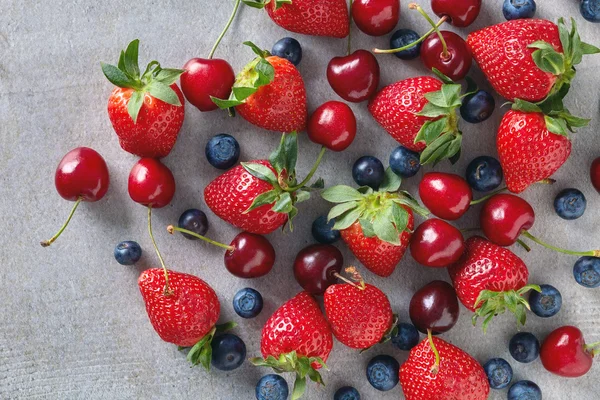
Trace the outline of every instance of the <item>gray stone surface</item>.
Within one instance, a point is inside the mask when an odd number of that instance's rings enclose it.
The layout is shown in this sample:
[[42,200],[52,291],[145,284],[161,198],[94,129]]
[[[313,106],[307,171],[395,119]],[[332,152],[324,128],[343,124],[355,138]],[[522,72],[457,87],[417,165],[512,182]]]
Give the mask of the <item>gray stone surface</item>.
[[[162,342],[150,325],[135,281],[141,270],[159,265],[146,231],[146,211],[127,197],[126,178],[137,158],[121,150],[106,114],[106,100],[112,88],[100,71],[99,61],[115,62],[119,52],[131,39],[140,38],[143,63],[155,56],[166,66],[178,67],[191,57],[206,56],[232,7],[232,1],[143,1],[131,2],[77,0],[35,1],[1,0],[0,5],[0,165],[0,225],[2,229],[0,288],[2,303],[0,310],[0,399],[34,398],[57,399],[183,399],[224,400],[253,398],[254,383],[268,371],[246,365],[231,373],[190,368],[175,346]],[[278,250],[277,266],[269,276],[251,281],[235,279],[224,271],[222,250],[168,235],[163,228],[191,206],[206,209],[202,194],[204,186],[219,174],[204,159],[203,148],[210,135],[229,131],[240,140],[243,160],[265,157],[280,136],[255,128],[240,118],[230,119],[224,112],[202,113],[188,106],[185,123],[175,150],[165,161],[177,177],[178,191],[171,205],[155,213],[156,237],[170,268],[199,275],[214,287],[222,302],[222,321],[236,319],[240,325],[235,331],[247,342],[249,355],[258,355],[261,326],[274,310],[299,289],[292,276],[291,264],[297,251],[311,242],[310,222],[328,208],[325,202],[316,198],[303,205],[295,233],[276,233],[268,236]],[[595,118],[590,126],[573,135],[573,155],[555,177],[559,182],[552,187],[537,185],[522,195],[534,205],[538,219],[532,231],[558,244],[577,249],[599,247],[600,198],[589,183],[588,166],[600,152],[599,80],[600,56],[588,57],[580,67],[567,103],[573,113]],[[514,249],[530,266],[532,283],[550,283],[561,289],[565,303],[559,315],[546,321],[531,316],[526,329],[541,337],[562,324],[579,325],[590,342],[600,340],[600,292],[582,288],[575,283],[570,272],[575,259],[535,247],[530,254]],[[42,249],[37,243],[54,233],[72,205],[60,199],[53,186],[54,167],[65,152],[79,145],[93,146],[107,159],[111,173],[111,189],[103,202],[82,205],[67,231],[52,248]],[[310,385],[306,399],[331,399],[336,388],[347,383],[358,388],[365,399],[402,399],[400,387],[386,393],[376,392],[365,380],[365,365],[376,353],[391,353],[402,363],[407,355],[386,344],[360,355],[336,343],[325,373],[326,388]],[[328,184],[351,183],[351,165],[356,158],[368,152],[385,160],[396,143],[373,122],[364,104],[352,105],[358,117],[359,135],[349,150],[341,154],[327,154],[320,171]],[[239,70],[253,55],[241,42],[250,39],[267,48],[287,33],[272,23],[265,13],[244,6],[217,53]],[[463,308],[459,324],[443,337],[468,351],[482,363],[494,355],[510,359],[506,343],[517,330],[510,316],[498,317],[486,336],[471,325],[469,313]],[[324,78],[328,59],[345,51],[345,41],[294,35],[304,45],[304,58],[300,68],[308,88],[310,109],[335,96]],[[532,379],[542,387],[545,399],[598,399],[598,365],[585,377],[574,381],[552,377],[537,361],[527,366],[512,362],[516,379]],[[391,278],[382,279],[365,272],[366,278],[386,291],[401,320],[407,320],[407,302],[414,291],[432,279],[448,279],[445,271],[420,268],[407,255]],[[498,109],[492,119],[478,126],[464,124],[465,156],[458,165],[440,164],[438,170],[452,170],[462,174],[469,160],[480,154],[495,154],[494,135],[504,109]],[[583,219],[566,223],[553,213],[552,198],[560,189],[571,185],[582,189],[588,198],[588,211]],[[555,20],[560,16],[575,16],[584,39],[600,44],[600,29],[579,17],[578,2],[538,1],[538,16]],[[267,302],[261,316],[243,322],[232,312],[231,301],[235,292],[246,285],[261,290]],[[392,56],[380,57],[383,85],[426,72],[419,61],[403,62]],[[115,244],[124,239],[138,240],[146,252],[138,267],[128,268],[115,263],[112,254]],[[500,0],[487,1],[475,28],[502,21]],[[237,231],[209,212],[211,237],[228,243]],[[299,171],[307,171],[319,149],[302,135]],[[425,31],[426,24],[403,3],[400,26]],[[355,31],[353,48],[387,46],[387,38],[370,38]],[[477,226],[477,207],[458,223],[461,227]],[[471,73],[484,88],[489,87],[476,67]],[[357,262],[342,244],[338,244],[349,264]],[[419,176],[404,183],[414,194]],[[490,399],[506,399],[506,391],[492,392]]]

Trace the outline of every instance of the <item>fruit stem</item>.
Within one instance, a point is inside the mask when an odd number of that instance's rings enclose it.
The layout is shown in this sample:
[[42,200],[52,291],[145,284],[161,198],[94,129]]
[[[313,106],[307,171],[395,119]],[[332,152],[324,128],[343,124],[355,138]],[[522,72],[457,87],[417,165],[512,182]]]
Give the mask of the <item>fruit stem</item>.
[[[347,44],[347,55],[350,55],[351,53],[351,31],[352,29],[350,24]],[[349,0],[349,21],[352,21],[352,8],[353,0]]]
[[532,251],[531,250],[530,246],[527,244],[521,239],[517,239],[517,241],[516,242],[524,249],[528,252]]
[[507,190],[507,187],[503,187],[503,188],[498,189],[479,199],[471,201],[470,205],[476,205],[486,201],[487,200],[493,196],[497,194]]
[[337,278],[355,287],[360,290],[366,290],[366,285],[362,277],[355,267],[351,266],[347,268],[346,267],[345,272],[351,275],[351,278],[349,279],[336,272],[334,275]]
[[225,244],[208,238],[195,232],[182,228],[176,227],[172,225],[167,226],[167,231],[171,234],[176,231],[190,235],[214,245],[222,248],[226,250],[231,251],[235,250],[235,247],[230,245]]
[[383,49],[373,48],[373,52],[377,54],[391,54],[406,50],[422,42],[439,28],[447,20],[447,16],[443,16],[434,27],[433,27],[417,40],[409,44],[399,48],[391,49]]
[[593,357],[598,356],[596,355],[600,354],[600,342],[597,342],[593,343],[584,345],[584,350]]
[[221,41],[225,35],[231,25],[236,14],[239,8],[241,1],[242,0],[236,0],[236,1],[232,14],[231,14],[229,19],[223,30],[217,39],[209,54],[208,59],[212,59],[215,52]]
[[148,205],[148,229],[151,240],[164,272],[165,279],[165,283],[164,294],[166,297],[174,293],[170,289],[169,284],[169,280],[168,271],[165,264],[164,260],[159,250],[154,237],[152,227],[152,205]]
[[47,247],[49,246],[61,235],[68,225],[74,214],[77,208],[82,201],[83,199],[82,197],[78,197],[78,198],[75,203],[71,210],[67,219],[59,230],[53,237],[48,240],[40,242],[40,243],[42,247]]
[[431,329],[427,329],[428,340],[431,348],[435,356],[435,362],[433,366],[431,367],[430,372],[435,375],[439,372],[440,360],[440,356],[438,351],[434,343]]
[[600,257],[600,250],[580,251],[574,251],[561,248],[554,246],[544,242],[525,230],[521,231],[521,235],[547,248],[561,253],[578,256],[587,256]]
[[415,3],[408,4],[410,9],[415,9],[429,22],[433,29],[436,33],[441,41],[443,50],[441,54],[443,60],[448,61],[451,56],[448,51],[446,42],[442,34],[439,29],[439,27],[419,5]]
[[293,192],[303,187],[311,180],[319,166],[327,149],[324,145],[322,147],[315,163],[309,173],[303,181],[299,184],[293,187],[284,188],[285,191],[289,192]]

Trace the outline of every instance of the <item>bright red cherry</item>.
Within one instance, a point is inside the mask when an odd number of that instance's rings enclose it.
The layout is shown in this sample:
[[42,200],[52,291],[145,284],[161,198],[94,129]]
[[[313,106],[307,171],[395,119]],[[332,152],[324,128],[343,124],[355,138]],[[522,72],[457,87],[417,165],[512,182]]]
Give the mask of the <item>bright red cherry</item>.
[[391,32],[396,26],[399,20],[400,12],[400,0],[355,0],[352,4],[352,18],[359,29],[368,35],[375,36],[381,36]]
[[439,172],[431,172],[425,174],[419,185],[419,195],[424,205],[437,217],[448,220],[455,220],[459,218],[469,209],[472,198],[472,191],[466,180],[459,175]]
[[263,276],[270,272],[275,262],[275,250],[269,241],[263,236],[246,232],[242,232],[233,239],[230,245],[233,249],[227,250],[224,257],[225,266],[229,272],[235,276],[242,278],[255,278]]
[[344,103],[337,101],[330,101],[319,106],[311,116],[308,123],[307,132],[309,139],[315,143],[320,144],[333,151],[343,151],[352,143],[356,135],[356,131],[357,127],[355,115],[350,107]]
[[342,254],[335,246],[327,244],[313,244],[302,249],[297,255],[293,265],[294,271],[294,275],[297,281],[304,290],[314,295],[322,295],[328,287],[337,282],[337,274],[340,273],[344,263]]
[[454,33],[449,31],[440,31],[446,45],[442,42],[438,34],[434,32],[422,42],[420,53],[421,59],[426,68],[430,70],[434,67],[454,81],[462,80],[470,70],[472,63],[472,53],[465,41],[461,37]]
[[529,203],[523,199],[513,194],[496,194],[486,201],[481,210],[480,217],[480,226],[484,233],[491,242],[501,246],[509,246],[515,243],[523,231],[531,228],[535,221],[535,212]]
[[412,298],[409,307],[409,313],[412,322],[419,331],[426,333],[429,329],[434,334],[438,334],[443,333],[449,330],[456,324],[459,314],[459,309],[458,300],[454,289],[449,283],[442,281],[433,281],[426,285],[415,293]]
[[201,111],[212,111],[218,108],[216,104],[211,100],[211,96],[221,99],[228,99],[235,80],[235,75],[233,69],[227,61],[220,59],[213,59],[193,58],[186,63],[183,68],[186,72],[183,73],[180,78],[181,88],[186,99]]
[[160,208],[164,207],[170,203],[174,195],[176,186],[174,177],[169,168],[156,159],[150,158],[142,158],[134,165],[129,174],[128,187],[129,194],[132,200],[143,205],[155,208]]
[[440,17],[445,16],[449,18],[448,22],[457,27],[464,27],[468,26],[475,21],[480,12],[482,1],[480,0],[431,0],[431,7],[434,13]]
[[592,183],[595,189],[600,193],[600,156],[593,161],[593,162],[591,166],[590,173]]
[[445,267],[458,261],[462,255],[465,249],[464,239],[460,230],[445,221],[436,218],[432,218],[425,221],[417,227],[411,239],[410,246],[411,255],[417,262],[425,266],[432,267]]
[[550,372],[563,377],[579,377],[584,375],[591,369],[594,356],[600,353],[600,342],[589,345],[586,345],[582,332],[577,328],[573,326],[564,326],[555,330],[548,335],[541,346],[540,353],[540,357],[544,368]]
[[358,50],[349,55],[340,57],[334,57],[329,63],[327,69],[327,78],[329,83],[335,92],[346,101],[358,103],[370,99],[374,94],[378,88],[380,76],[380,70],[378,62],[373,54],[365,50]]

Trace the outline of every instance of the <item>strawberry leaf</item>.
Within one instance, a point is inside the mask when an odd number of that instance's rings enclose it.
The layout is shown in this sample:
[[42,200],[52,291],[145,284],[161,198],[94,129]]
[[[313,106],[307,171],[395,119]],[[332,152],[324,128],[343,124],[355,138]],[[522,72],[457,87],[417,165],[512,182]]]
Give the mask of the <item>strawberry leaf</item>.
[[155,77],[154,80],[159,81],[165,85],[169,86],[176,82],[179,78],[185,71],[180,69],[172,69],[169,68],[165,69],[161,69]]
[[581,50],[584,55],[589,55],[596,54],[600,53],[600,48],[597,47],[593,45],[583,42],[582,42],[580,46]]
[[454,84],[454,81],[450,78],[444,74],[439,70],[435,68],[432,68],[432,71],[443,83],[448,84]]
[[363,199],[363,195],[357,190],[349,186],[343,185],[339,185],[328,188],[321,193],[322,198],[329,202],[334,203],[342,203],[350,201],[361,200]]
[[505,313],[507,309],[516,316],[518,324],[524,325],[526,321],[526,310],[530,308],[528,302],[523,296],[528,290],[536,290],[537,285],[528,285],[516,291],[512,290],[504,292],[498,292],[487,290],[482,290],[479,295],[474,305],[475,309],[475,313],[472,319],[473,325],[476,325],[479,318],[484,318],[483,327],[484,334],[486,333],[489,325],[494,316]]
[[421,206],[418,202],[409,192],[405,191],[401,191],[398,193],[402,196],[394,199],[393,198],[393,202],[401,205],[405,205],[420,215],[424,217],[429,217],[429,210]]
[[402,232],[406,230],[408,225],[409,217],[408,213],[405,208],[395,202],[392,207],[392,216],[397,232]]
[[128,113],[133,120],[134,124],[137,123],[137,119],[140,110],[143,104],[145,96],[143,92],[134,91],[131,96],[127,105]]
[[316,190],[325,188],[324,187],[324,182],[323,178],[318,178],[313,184],[312,183],[308,189],[316,189]]
[[187,360],[192,363],[193,366],[200,364],[208,371],[210,370],[210,365],[212,357],[212,348],[211,343],[214,337],[216,331],[216,327],[213,327],[209,333],[208,333],[195,344],[189,351],[187,355]]
[[536,104],[523,100],[517,98],[514,103],[513,103],[511,108],[514,110],[528,113],[529,112],[542,112],[542,109]]
[[416,137],[414,143],[417,143],[421,141],[425,141],[428,146],[436,139],[447,129],[448,121],[449,121],[448,117],[444,117],[434,121],[427,121],[423,124]]
[[262,58],[263,58],[270,53],[269,52],[260,48],[252,42],[250,41],[244,41],[243,44],[250,47],[256,55]]
[[560,118],[556,118],[546,115],[544,117],[547,129],[551,132],[560,135],[564,136],[568,136],[568,131],[567,133],[568,128],[566,123],[564,119]]
[[269,155],[269,161],[278,174],[285,170],[289,174],[294,174],[297,160],[298,147],[297,146],[297,134],[293,132],[288,134],[284,133],[277,148]]
[[292,210],[293,204],[292,197],[291,199],[291,194],[288,192],[283,192],[279,197],[273,207],[272,210],[276,212],[283,213],[288,213]]
[[414,115],[428,117],[432,118],[436,118],[436,117],[448,115],[449,111],[447,108],[437,106],[431,103],[426,103],[425,105],[420,112],[419,112]]
[[441,90],[427,93],[423,96],[431,103],[439,107],[448,108],[452,108],[457,107],[461,105],[460,99],[461,85],[457,84],[443,84]]
[[373,225],[368,219],[361,218],[359,221],[364,236],[367,237],[372,237],[376,236],[376,234],[374,230]]
[[380,187],[379,186],[379,191],[392,193],[398,191],[400,187],[402,182],[401,178],[397,175],[388,167],[385,172],[384,178],[382,183]]
[[377,237],[383,241],[387,242],[394,245],[400,245],[399,233],[396,228],[392,222],[391,208],[387,208],[384,212],[381,212],[377,214],[373,222],[373,229]]
[[424,165],[431,163],[436,163],[443,159],[451,143],[456,136],[453,134],[447,133],[441,135],[425,148],[421,154],[420,159],[421,164]]
[[168,104],[176,106],[180,106],[182,105],[178,96],[176,92],[169,86],[157,80],[153,80],[147,87],[146,89],[150,95]]
[[136,82],[125,73],[125,72],[113,65],[101,63],[102,72],[109,81],[114,85],[118,87],[125,88],[137,88],[138,86]]
[[132,78],[136,79],[140,77],[140,73],[138,61],[139,53],[139,40],[135,39],[130,43],[125,51],[124,60],[124,64],[125,70]]
[[566,70],[565,63],[565,56],[552,48],[551,50],[545,49],[541,49],[537,50],[532,53],[532,57],[536,65],[542,70],[546,72],[552,73],[554,75],[559,75],[563,74]]
[[281,8],[283,5],[288,4],[292,4],[292,0],[275,0],[275,8],[276,10]]
[[335,205],[337,206],[332,207],[328,214],[327,219],[328,217],[328,221],[334,219],[339,216],[349,211],[358,207],[358,202],[354,201],[350,201],[352,202],[348,202]]
[[278,182],[276,177],[271,169],[261,164],[256,163],[252,163],[242,162],[241,164],[246,171],[257,178],[264,181],[271,183],[273,186],[278,187]]
[[361,216],[363,212],[359,208],[355,208],[343,214],[338,218],[336,218],[336,221],[332,229],[337,230],[343,230],[348,228],[356,222]]
[[242,0],[242,1],[244,4],[253,8],[262,9],[265,7],[268,2],[269,1],[257,0]]
[[306,378],[297,376],[294,383],[291,399],[294,400],[300,399],[304,393],[306,389]]
[[272,204],[277,200],[280,193],[278,190],[274,189],[267,192],[262,193],[255,198],[248,209],[242,213],[246,214],[259,207]]
[[294,203],[300,203],[306,201],[310,199],[310,192],[303,190],[299,190],[295,192],[294,193],[295,196]]

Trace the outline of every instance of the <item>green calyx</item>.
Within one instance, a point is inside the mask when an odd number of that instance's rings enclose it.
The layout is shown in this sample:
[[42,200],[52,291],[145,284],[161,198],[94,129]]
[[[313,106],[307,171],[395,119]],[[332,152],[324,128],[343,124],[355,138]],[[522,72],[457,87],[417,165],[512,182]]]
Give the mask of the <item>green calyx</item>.
[[179,69],[163,69],[158,61],[151,61],[147,66],[144,72],[141,73],[138,60],[139,48],[139,40],[135,39],[129,44],[126,50],[121,51],[119,61],[117,66],[105,63],[101,63],[101,67],[104,74],[107,79],[116,86],[123,88],[129,88],[134,90],[128,103],[128,112],[134,122],[137,122],[137,118],[140,110],[144,103],[144,97],[146,93],[166,103],[176,106],[182,106],[179,98],[177,94],[170,86],[176,82],[184,71]]
[[[214,326],[208,334],[206,335],[188,351],[187,360],[194,366],[201,364],[209,372],[212,358],[212,350],[211,343],[215,335],[228,331],[236,327],[238,323],[232,322]],[[179,347],[179,350],[187,349],[184,347]]]
[[212,101],[221,109],[228,109],[245,103],[246,99],[258,91],[260,87],[270,84],[274,79],[275,75],[275,71],[273,67],[265,58],[270,54],[266,51],[261,49],[251,42],[247,41],[243,43],[250,47],[258,57],[245,66],[237,76],[230,95],[229,99],[220,99],[211,96]]
[[386,171],[384,181],[378,191],[366,186],[356,189],[349,186],[341,185],[331,187],[323,191],[321,195],[326,201],[337,204],[329,211],[328,220],[335,219],[334,229],[341,230],[347,229],[357,221],[360,223],[363,233],[367,237],[375,237],[394,245],[400,245],[400,236],[402,232],[408,231],[409,212],[403,206],[407,206],[419,214],[425,216],[429,214],[408,192],[399,190],[401,183],[401,179],[389,167]]
[[301,398],[305,391],[306,387],[306,379],[307,377],[314,382],[325,385],[319,372],[312,367],[312,363],[316,363],[327,369],[327,367],[323,360],[318,357],[313,357],[299,356],[295,351],[285,354],[281,354],[278,359],[270,355],[265,359],[259,357],[250,359],[251,363],[256,366],[263,366],[272,368],[276,372],[281,373],[288,372],[292,372],[296,373],[296,377],[291,398],[294,400]]
[[531,290],[541,292],[541,288],[537,285],[527,285],[518,290],[513,290],[502,292],[498,292],[487,290],[481,291],[475,303],[475,313],[472,319],[472,324],[476,327],[477,321],[480,317],[484,319],[483,328],[485,334],[490,322],[497,315],[505,313],[507,309],[515,315],[517,319],[517,325],[525,325],[526,319],[526,311],[530,309],[529,302],[522,296]]
[[292,0],[242,0],[244,4],[245,4],[251,7],[259,9],[263,9],[267,4],[271,3],[271,1],[274,1],[275,5],[275,9],[280,9],[283,5],[288,4],[292,4]]

